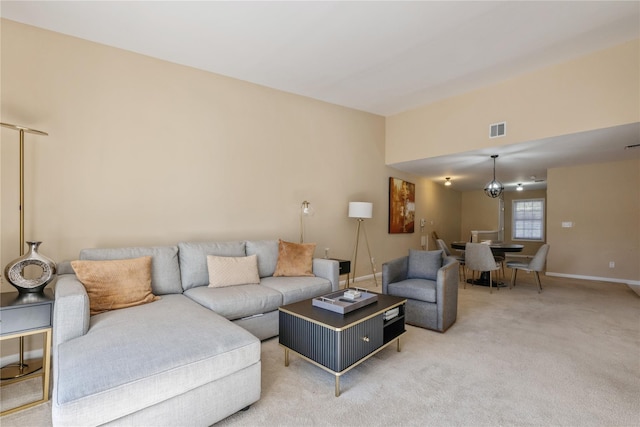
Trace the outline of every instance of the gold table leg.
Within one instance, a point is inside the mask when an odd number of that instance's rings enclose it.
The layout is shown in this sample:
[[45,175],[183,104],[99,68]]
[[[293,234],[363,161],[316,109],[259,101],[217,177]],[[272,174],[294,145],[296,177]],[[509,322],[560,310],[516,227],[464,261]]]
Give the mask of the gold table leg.
[[400,338],[398,338],[397,341],[397,352],[401,352],[401,347]]
[[340,377],[341,376],[337,375],[335,377],[335,396],[338,397],[340,396]]
[[287,348],[286,347],[284,351],[285,353],[285,359],[284,363],[285,367],[288,367],[289,365],[289,349]]

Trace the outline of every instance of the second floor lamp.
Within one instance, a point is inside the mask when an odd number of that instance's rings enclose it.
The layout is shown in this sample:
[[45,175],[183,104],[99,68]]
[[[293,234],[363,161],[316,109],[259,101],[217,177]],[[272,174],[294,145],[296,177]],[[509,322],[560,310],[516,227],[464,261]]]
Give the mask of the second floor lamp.
[[357,224],[355,240],[355,245],[353,259],[353,283],[355,283],[356,268],[360,231],[362,229],[364,236],[371,265],[374,280],[376,287],[378,286],[376,277],[374,260],[371,254],[370,248],[366,231],[364,220],[372,218],[372,203],[368,202],[350,202],[349,204],[348,217],[357,219]]

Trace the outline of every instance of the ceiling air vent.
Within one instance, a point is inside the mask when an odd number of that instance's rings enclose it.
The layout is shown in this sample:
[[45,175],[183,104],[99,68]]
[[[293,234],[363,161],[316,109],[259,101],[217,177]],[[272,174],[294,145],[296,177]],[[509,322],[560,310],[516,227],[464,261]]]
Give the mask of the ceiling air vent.
[[506,122],[499,122],[501,123],[491,124],[490,127],[490,132],[489,137],[492,138],[501,137],[505,135],[506,133]]

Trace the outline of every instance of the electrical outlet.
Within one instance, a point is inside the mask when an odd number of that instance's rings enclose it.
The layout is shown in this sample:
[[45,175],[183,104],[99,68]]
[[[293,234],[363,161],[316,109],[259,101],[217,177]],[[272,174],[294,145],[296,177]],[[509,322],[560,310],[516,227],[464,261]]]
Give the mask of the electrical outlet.
[[330,247],[329,249],[328,247],[324,249],[325,253],[325,258],[328,259],[329,257],[329,253]]
[[614,261],[610,261],[609,264],[609,268],[615,268],[615,263]]

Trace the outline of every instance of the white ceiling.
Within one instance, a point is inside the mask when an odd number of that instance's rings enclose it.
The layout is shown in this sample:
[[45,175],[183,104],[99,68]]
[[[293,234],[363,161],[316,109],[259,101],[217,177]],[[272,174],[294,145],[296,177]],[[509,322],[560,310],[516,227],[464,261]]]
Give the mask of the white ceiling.
[[[357,1],[353,2],[311,1],[290,2],[198,1],[4,1],[0,2],[0,15],[8,19],[324,101],[385,116],[394,114],[622,43],[640,37],[640,1],[531,1],[527,2],[485,1]],[[600,133],[589,136],[525,144],[515,147],[502,147],[495,153],[486,151],[436,159],[419,160],[393,166],[431,178],[454,177],[457,189],[481,188],[491,172],[490,154],[498,154],[498,178],[507,182],[524,182],[528,176],[546,177],[546,167],[602,161],[601,151],[613,138]],[[610,129],[635,145],[640,138],[637,126],[623,130]],[[622,150],[614,160],[622,159],[640,150]],[[508,170],[522,171],[527,164],[532,172],[516,177]],[[568,154],[559,155],[558,146],[561,141]],[[569,163],[559,164],[560,158]]]

